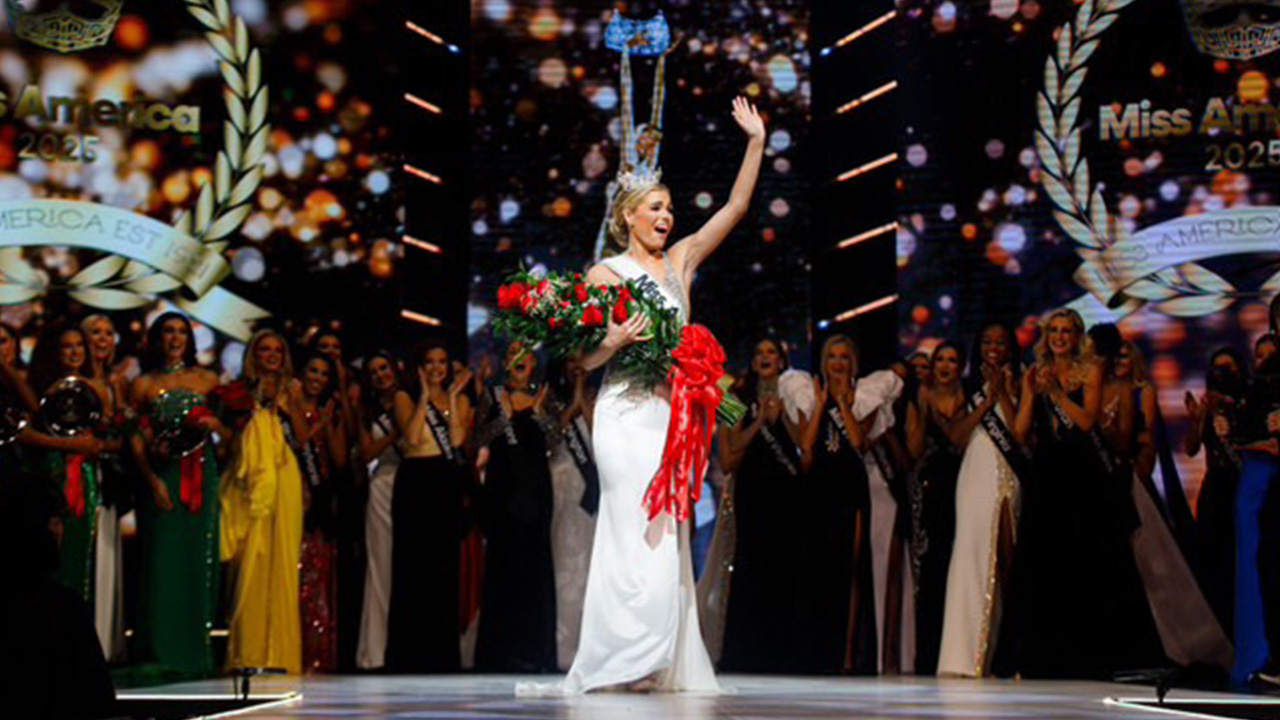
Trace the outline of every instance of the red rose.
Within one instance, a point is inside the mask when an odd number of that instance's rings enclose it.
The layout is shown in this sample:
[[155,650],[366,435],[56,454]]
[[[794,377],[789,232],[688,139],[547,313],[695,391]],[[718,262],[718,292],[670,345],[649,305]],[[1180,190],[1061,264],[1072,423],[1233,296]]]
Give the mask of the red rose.
[[627,302],[620,298],[615,304],[612,311],[612,317],[614,322],[620,324],[626,322],[629,316],[629,310]]
[[604,316],[602,311],[598,306],[590,305],[585,308],[580,321],[581,325],[589,327],[597,327],[603,325],[604,321]]
[[620,290],[619,296],[619,300],[625,302],[629,302],[633,300],[633,297],[631,292],[629,286],[623,285]]
[[527,292],[527,287],[522,283],[518,282],[503,286],[498,289],[498,306],[500,310],[513,310],[521,307],[521,300]]
[[568,309],[571,305],[572,304],[568,301],[561,301],[560,305],[562,309]]
[[519,301],[520,308],[526,315],[537,305],[537,301],[530,292],[520,297]]
[[553,316],[549,317],[547,321],[550,328],[555,329],[561,327],[563,323],[558,317]]
[[536,288],[536,292],[542,294],[546,292],[549,286],[549,281],[545,280],[538,281]]
[[577,302],[584,303],[588,301],[588,292],[584,284],[577,284],[574,288],[575,297]]
[[254,407],[254,398],[247,382],[239,380],[229,384],[221,386],[213,393],[225,409],[234,412],[248,411]]

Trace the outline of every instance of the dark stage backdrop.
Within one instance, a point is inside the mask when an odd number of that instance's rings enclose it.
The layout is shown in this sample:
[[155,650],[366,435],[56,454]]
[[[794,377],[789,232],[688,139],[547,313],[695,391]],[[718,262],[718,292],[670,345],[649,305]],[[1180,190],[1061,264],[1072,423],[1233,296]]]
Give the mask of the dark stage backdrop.
[[[1276,184],[1280,176],[1280,142],[1277,130],[1277,28],[1228,3],[1214,15],[1193,0],[999,0],[978,4],[931,0],[903,4],[899,41],[905,130],[898,260],[901,290],[900,341],[904,351],[952,336],[970,343],[984,320],[1001,317],[1016,324],[1025,347],[1033,340],[1035,321],[1061,305],[1079,309],[1090,323],[1111,319],[1140,344],[1149,363],[1177,449],[1185,426],[1184,392],[1203,390],[1207,354],[1220,344],[1245,348],[1266,328],[1266,302],[1279,286],[1280,213]],[[1201,475],[1198,462],[1181,457],[1182,479],[1193,497]]]
[[[664,11],[676,43],[666,62],[665,134],[661,155],[664,181],[673,189],[677,238],[697,228],[726,200],[746,143],[730,115],[730,100],[741,92],[758,104],[769,126],[768,152],[751,212],[701,272],[693,291],[694,319],[709,326],[726,347],[735,368],[748,361],[752,342],[763,333],[775,334],[801,347],[794,357],[807,357],[809,299],[807,171],[804,158],[809,107],[808,3],[801,0],[737,0],[718,2],[676,0],[642,8],[631,2],[631,14],[650,17],[657,6]],[[472,353],[491,352],[497,343],[487,323],[499,282],[518,265],[576,270],[590,265],[605,206],[605,187],[618,168],[620,55],[604,46],[604,33],[615,4],[598,0],[552,3],[529,0],[477,0],[473,5],[472,121],[473,127],[472,279],[468,322]],[[642,123],[648,116],[656,61],[633,57],[637,116]]]

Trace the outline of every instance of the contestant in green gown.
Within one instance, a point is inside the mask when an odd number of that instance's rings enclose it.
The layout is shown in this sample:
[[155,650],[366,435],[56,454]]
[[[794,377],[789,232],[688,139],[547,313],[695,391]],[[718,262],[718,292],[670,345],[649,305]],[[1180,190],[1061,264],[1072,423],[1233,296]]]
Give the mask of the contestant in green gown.
[[[173,508],[163,511],[152,497],[139,501],[139,529],[143,539],[142,576],[138,621],[142,653],[166,670],[193,677],[207,675],[214,669],[209,633],[217,607],[219,562],[218,555],[218,471],[212,442],[205,442],[202,448],[185,457],[162,459],[152,455],[152,469],[167,491]],[[174,405],[202,402],[199,396],[189,391],[175,390],[160,394],[152,407],[153,422],[174,411]]]
[[[134,436],[133,451],[150,492],[141,494],[137,502],[142,556],[135,650],[145,669],[141,680],[169,680],[206,676],[216,670],[210,640],[217,609],[219,571],[219,475],[211,432],[225,439],[230,432],[209,409],[209,400],[218,395],[218,375],[196,364],[194,336],[189,321],[178,312],[160,315],[148,330],[145,363],[147,373],[135,380],[132,395],[143,417]],[[195,450],[191,435],[204,442]],[[171,434],[180,430],[185,440]]]

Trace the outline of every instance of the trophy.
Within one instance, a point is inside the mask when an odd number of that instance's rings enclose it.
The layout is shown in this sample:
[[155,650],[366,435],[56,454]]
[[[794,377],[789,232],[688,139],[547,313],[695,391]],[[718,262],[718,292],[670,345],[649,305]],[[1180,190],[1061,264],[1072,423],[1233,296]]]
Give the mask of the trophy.
[[101,426],[104,415],[103,403],[98,393],[89,382],[79,377],[69,376],[55,382],[40,402],[39,417],[43,426],[53,435],[61,437],[73,437],[92,433]]

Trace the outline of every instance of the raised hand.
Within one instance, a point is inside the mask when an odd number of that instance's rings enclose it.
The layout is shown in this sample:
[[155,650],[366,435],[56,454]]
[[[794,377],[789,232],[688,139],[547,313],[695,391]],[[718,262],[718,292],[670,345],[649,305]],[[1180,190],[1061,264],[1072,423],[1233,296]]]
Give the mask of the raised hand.
[[733,118],[750,139],[764,140],[766,133],[764,122],[755,107],[744,96],[738,96],[733,102]]
[[450,397],[455,397],[459,394],[466,388],[467,384],[471,382],[473,375],[470,369],[464,367],[461,371],[455,374],[455,378],[448,391]]
[[813,379],[814,391],[816,400],[815,409],[815,413],[819,413],[823,412],[829,397],[828,388],[817,375]]

